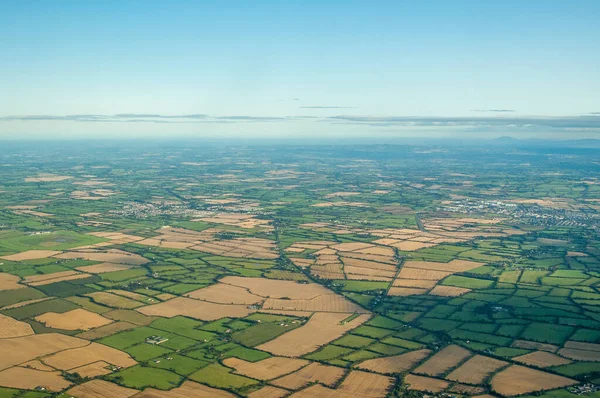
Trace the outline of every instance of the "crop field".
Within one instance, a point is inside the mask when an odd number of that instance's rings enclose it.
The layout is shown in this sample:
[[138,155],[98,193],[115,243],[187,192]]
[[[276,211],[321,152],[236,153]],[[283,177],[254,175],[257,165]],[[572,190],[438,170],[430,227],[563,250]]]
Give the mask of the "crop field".
[[[0,381],[0,397],[23,398],[286,397],[395,398],[442,394],[485,398],[518,395],[563,398],[599,395],[600,387],[600,257],[598,155],[570,148],[560,148],[560,162],[547,160],[554,148],[529,149],[516,157],[500,147],[484,151],[452,146],[435,153],[422,146],[311,146],[273,150],[266,147],[158,147],[111,147],[110,151],[85,151],[73,143],[60,148],[60,156],[45,147],[0,149],[0,164],[7,164],[0,180]],[[579,394],[590,385],[593,392]]]

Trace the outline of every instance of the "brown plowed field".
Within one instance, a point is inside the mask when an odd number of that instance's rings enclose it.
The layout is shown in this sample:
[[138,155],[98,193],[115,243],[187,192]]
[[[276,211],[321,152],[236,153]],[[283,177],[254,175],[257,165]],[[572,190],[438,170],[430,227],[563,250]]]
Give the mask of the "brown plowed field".
[[366,313],[367,311],[339,295],[334,293],[331,293],[315,297],[309,300],[296,300],[274,299],[267,299],[263,305],[263,309],[296,310],[300,311],[323,312]]

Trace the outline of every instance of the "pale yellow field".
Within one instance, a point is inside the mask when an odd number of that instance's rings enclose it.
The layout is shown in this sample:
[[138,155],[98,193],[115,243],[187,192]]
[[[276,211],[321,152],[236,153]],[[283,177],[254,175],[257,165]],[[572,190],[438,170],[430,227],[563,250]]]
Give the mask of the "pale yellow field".
[[158,304],[137,308],[138,311],[146,315],[162,316],[170,318],[179,315],[187,316],[201,320],[214,320],[226,317],[243,317],[255,311],[248,309],[246,305],[237,305],[219,304],[182,297],[178,297]]
[[255,362],[250,362],[233,357],[223,360],[224,365],[235,369],[234,373],[240,374],[252,378],[259,380],[270,380],[295,371],[309,364],[309,361],[300,359],[280,357],[273,357]]
[[517,365],[513,365],[508,368],[495,375],[491,381],[491,385],[494,390],[500,394],[509,396],[523,394],[537,391],[554,389],[579,383],[577,381],[564,377],[540,371]]
[[436,376],[445,372],[464,360],[471,354],[468,350],[456,345],[450,345],[438,352],[424,363],[414,370],[415,373],[420,373],[432,376]]
[[81,330],[83,331],[106,325],[114,321],[105,318],[98,314],[84,309],[77,309],[63,313],[48,312],[33,318],[50,328],[69,330]]
[[346,319],[352,315],[352,313],[315,313],[305,325],[283,334],[272,340],[257,347],[257,348],[271,353],[277,355],[295,357],[303,355],[316,350],[321,346],[330,342],[340,337],[348,331],[357,327],[368,320],[371,315],[367,314],[361,315],[349,322],[341,323]]
[[362,369],[373,371],[373,372],[386,374],[399,373],[409,370],[431,354],[431,351],[427,349],[421,349],[394,356],[371,359],[360,363],[358,367]]
[[450,373],[446,378],[452,380],[470,384],[483,384],[488,377],[497,370],[508,364],[507,362],[479,355],[476,355],[459,367]]
[[51,274],[39,275],[35,275],[26,277],[23,282],[31,286],[40,286],[57,282],[87,278],[91,275],[74,271],[64,271]]

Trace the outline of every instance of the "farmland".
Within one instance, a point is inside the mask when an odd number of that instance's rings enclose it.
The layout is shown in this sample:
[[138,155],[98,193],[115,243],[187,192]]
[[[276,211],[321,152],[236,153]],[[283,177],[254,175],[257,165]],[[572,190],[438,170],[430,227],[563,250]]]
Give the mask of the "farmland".
[[[0,375],[0,397],[155,397],[204,396],[227,397],[419,397],[429,394],[492,397],[522,395],[571,398],[574,386],[600,384],[600,191],[598,154],[575,148],[529,148],[517,157],[505,148],[444,148],[434,152],[422,146],[257,147],[124,145],[94,152],[71,142],[57,155],[53,147],[0,147]],[[548,152],[561,157],[561,163],[548,160]]]

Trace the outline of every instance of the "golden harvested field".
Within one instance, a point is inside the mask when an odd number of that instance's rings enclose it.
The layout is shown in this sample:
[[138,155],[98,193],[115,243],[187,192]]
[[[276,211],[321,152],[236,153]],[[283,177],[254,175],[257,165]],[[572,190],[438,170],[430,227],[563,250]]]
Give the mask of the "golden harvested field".
[[420,373],[432,376],[440,375],[458,364],[471,355],[470,351],[456,345],[450,345],[438,352],[424,363],[414,370],[415,373]]
[[106,325],[114,321],[105,318],[98,314],[84,309],[77,309],[63,313],[48,312],[33,318],[50,328],[69,330],[83,330],[83,331]]
[[366,372],[352,370],[336,391],[350,394],[355,397],[385,397],[388,391],[394,383],[394,379],[390,377],[378,375]]
[[346,372],[345,369],[332,366],[323,365],[315,362],[293,373],[272,381],[271,384],[292,390],[296,390],[312,383],[318,382],[327,386],[332,387],[343,377]]
[[304,300],[294,299],[290,300],[284,299],[267,299],[263,305],[263,309],[286,310],[325,312],[362,313],[367,313],[368,311],[337,294],[332,293],[318,296],[308,300]]
[[231,368],[235,369],[235,373],[259,380],[270,380],[295,371],[309,364],[309,361],[300,359],[280,357],[273,357],[255,362],[250,362],[233,357],[223,360],[223,364]]
[[405,279],[428,280],[438,281],[453,273],[447,272],[442,271],[421,269],[415,268],[411,268],[403,266],[397,278]]
[[279,388],[271,386],[266,386],[249,394],[247,398],[281,398],[289,394],[290,391]]
[[82,377],[89,377],[91,378],[108,374],[113,373],[109,368],[110,364],[104,361],[100,361],[93,363],[76,368],[75,368],[70,371],[72,373],[78,373]]
[[241,287],[248,289],[252,294],[263,297],[278,298],[282,298],[286,297],[290,299],[310,299],[325,294],[331,294],[332,291],[322,286],[315,283],[302,284],[293,281],[275,280],[260,278],[252,278],[232,276],[227,276],[219,281],[223,283]]
[[20,277],[11,274],[5,273],[0,273],[0,291],[21,289],[20,288],[26,287],[24,285],[17,283],[20,281]]
[[53,257],[64,259],[82,259],[92,261],[134,265],[141,265],[151,261],[139,255],[130,253],[116,249],[108,249],[104,250],[94,249],[85,249],[83,250],[66,252],[62,254],[56,255]]
[[146,315],[162,316],[170,318],[179,315],[187,316],[201,320],[214,320],[226,317],[243,317],[255,311],[248,309],[246,305],[239,305],[217,304],[183,297],[179,297],[157,304],[143,307],[136,310]]
[[10,305],[0,308],[0,310],[6,310],[10,309],[17,308],[44,301],[49,300],[55,298],[51,296],[49,297],[45,297],[38,299],[27,300]]
[[391,244],[390,246],[397,248],[400,250],[405,251],[415,251],[424,248],[434,246],[436,244],[411,241],[399,241],[399,242]]
[[119,386],[119,385],[98,379],[96,379],[84,383],[73,388],[67,391],[67,395],[79,398],[131,398],[140,391]]
[[579,349],[571,348],[563,348],[558,351],[559,354],[565,357],[579,361],[596,361],[594,362],[600,361],[600,352],[596,351],[583,350]]
[[309,353],[316,350],[321,346],[341,337],[344,333],[357,327],[368,320],[371,315],[367,314],[361,315],[347,323],[341,323],[346,319],[352,315],[352,313],[315,313],[306,324],[298,328],[283,334],[272,340],[257,347],[256,348],[269,352],[276,355],[295,357]]
[[22,261],[38,259],[46,258],[51,257],[57,255],[61,253],[60,251],[46,250],[30,250],[14,254],[0,257],[0,259],[11,261]]
[[522,366],[517,365],[513,365],[495,375],[491,381],[491,385],[494,391],[507,396],[523,394],[537,391],[554,389],[579,383],[577,381],[564,377],[536,370]]
[[130,265],[110,263],[104,262],[106,263],[102,263],[88,266],[86,266],[75,268],[80,271],[95,274],[100,274],[108,272],[112,272],[126,270],[134,267]]
[[14,338],[8,339],[0,339],[0,352],[3,354],[0,357],[0,369],[4,369],[24,363],[37,358],[64,350],[85,346],[90,343],[88,341],[60,334],[52,333],[47,334],[40,334]]
[[138,327],[139,326],[132,323],[117,321],[119,322],[114,322],[105,326],[99,327],[92,330],[77,334],[76,337],[88,340],[94,340],[114,334],[121,331],[128,330]]
[[244,304],[249,305],[262,302],[265,298],[250,293],[246,288],[222,283],[218,283],[208,287],[191,292],[185,295],[191,298],[217,303],[228,304]]
[[373,372],[386,374],[399,373],[409,370],[424,359],[431,354],[431,351],[427,349],[421,349],[394,356],[371,359],[360,363],[358,367],[362,369],[373,371]]
[[25,278],[24,283],[25,283],[31,286],[40,286],[58,282],[71,280],[82,279],[90,277],[90,274],[81,273],[74,271],[64,271],[51,274],[30,276]]
[[53,371],[57,370],[49,366],[43,364],[38,360],[34,360],[18,365],[22,367],[28,368],[45,371]]
[[535,352],[512,358],[515,361],[534,366],[542,368],[553,366],[557,366],[572,363],[572,361],[566,359],[558,356],[554,354],[543,351],[535,351]]
[[41,385],[49,391],[58,392],[73,384],[62,377],[61,372],[55,371],[54,372],[44,371],[19,367],[13,367],[11,368],[0,371],[0,386],[21,389],[32,390]]
[[19,321],[7,316],[0,314],[0,339],[4,339],[25,336],[34,334],[32,327],[28,323]]
[[406,279],[398,278],[394,280],[393,287],[407,287],[416,288],[431,289],[436,285],[437,281],[426,280]]
[[213,240],[209,242],[190,247],[191,249],[213,254],[234,257],[264,259],[275,259],[279,257],[276,247],[275,242],[270,240],[259,238],[237,238],[225,240]]
[[446,297],[457,297],[462,295],[471,291],[471,289],[457,287],[449,286],[443,286],[439,285],[441,286],[437,286],[432,290],[430,292],[431,295]]
[[392,256],[388,256],[369,254],[364,254],[358,251],[354,252],[339,252],[339,255],[345,259],[350,258],[354,259],[363,260],[386,264],[396,267],[398,261]]
[[135,395],[134,398],[235,398],[236,396],[225,391],[213,388],[197,383],[190,381],[185,381],[181,386],[167,391],[158,390],[151,388],[149,388]]
[[124,297],[129,298],[133,300],[142,302],[151,301],[155,301],[153,298],[137,293],[125,290],[115,289],[109,289],[111,290],[107,290],[107,292],[113,294]]
[[391,287],[388,292],[388,295],[393,296],[402,296],[419,295],[427,293],[427,289],[416,288],[396,287]]
[[583,350],[592,351],[596,351],[600,352],[600,344],[589,343],[572,341],[567,341],[564,346],[565,348]]
[[447,263],[436,262],[418,261],[406,261],[405,265],[406,267],[423,269],[443,271],[455,273],[456,272],[462,272],[477,268],[485,264],[470,261],[460,260],[452,260]]
[[479,355],[476,355],[459,367],[450,373],[446,378],[451,380],[469,384],[483,384],[492,373],[508,364],[507,362]]
[[144,304],[134,300],[110,293],[106,292],[95,292],[84,295],[93,299],[93,301],[100,304],[115,308],[130,309],[137,308],[144,305]]
[[428,392],[437,393],[442,391],[446,389],[449,385],[449,383],[445,381],[433,378],[408,374],[405,378],[405,383],[409,385],[410,390],[424,391]]
[[375,247],[374,245],[368,243],[356,242],[353,242],[349,243],[344,243],[338,244],[331,246],[331,248],[337,251],[350,251],[350,252],[358,250],[370,248]]
[[86,341],[87,345],[79,348],[67,349],[41,359],[43,363],[57,369],[66,370],[77,368],[82,366],[100,361],[104,361],[116,366],[124,367],[128,367],[138,364],[128,354],[113,348],[97,343],[90,343]]
[[54,175],[42,173],[35,177],[27,177],[25,178],[25,182],[58,182],[73,178],[74,177],[68,176]]
[[516,340],[512,345],[512,347],[519,348],[534,350],[538,350],[545,351],[553,353],[557,351],[559,347],[555,345],[535,342],[523,340]]
[[397,267],[393,265],[359,259],[352,258],[346,257],[342,257],[342,261],[346,267],[349,266],[359,267],[365,269],[378,270],[384,272],[392,273],[392,275],[385,275],[388,276],[393,276],[397,270]]

